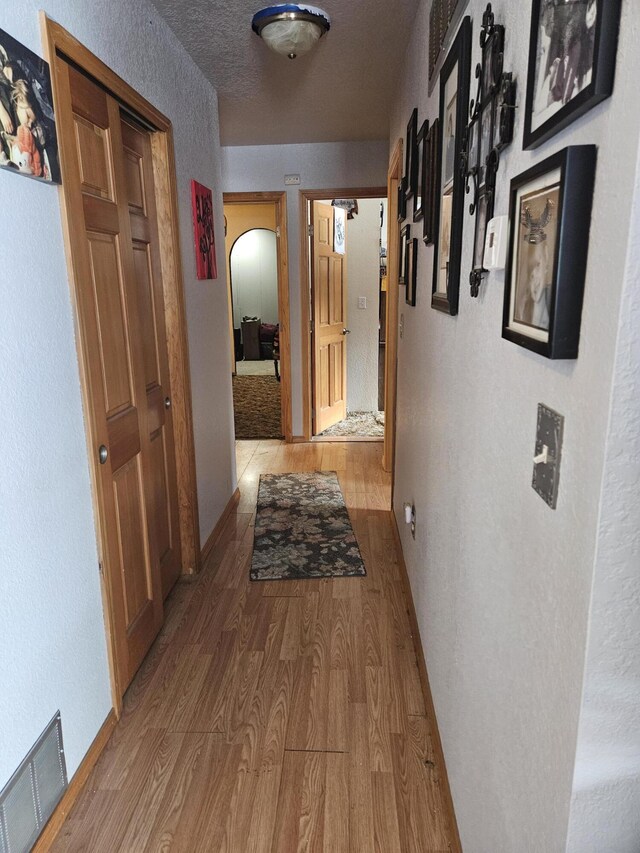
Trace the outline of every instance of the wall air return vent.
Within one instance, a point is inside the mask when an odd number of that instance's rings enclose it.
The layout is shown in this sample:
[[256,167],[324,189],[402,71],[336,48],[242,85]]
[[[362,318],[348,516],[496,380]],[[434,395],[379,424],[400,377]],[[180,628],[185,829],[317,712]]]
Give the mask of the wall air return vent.
[[0,794],[0,853],[26,853],[31,849],[61,798],[68,785],[66,766],[62,738],[61,719],[59,711],[39,738]]

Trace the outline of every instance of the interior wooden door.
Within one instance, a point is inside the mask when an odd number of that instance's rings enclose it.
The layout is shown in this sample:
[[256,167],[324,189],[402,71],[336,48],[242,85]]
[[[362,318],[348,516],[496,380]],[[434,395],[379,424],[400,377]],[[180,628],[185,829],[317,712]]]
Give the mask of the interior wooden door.
[[149,434],[153,499],[150,510],[153,514],[156,549],[160,564],[163,598],[167,596],[180,574],[180,536],[175,451],[163,291],[150,137],[148,132],[125,115],[121,115],[121,134],[126,196],[128,204],[132,242],[134,285],[137,301],[147,407],[147,423]]
[[144,365],[145,359],[139,294],[136,285],[136,263],[132,233],[119,104],[107,93],[63,61],[55,62],[60,95],[59,126],[66,136],[64,170],[77,310],[87,391],[86,405],[94,460],[96,495],[99,513],[101,557],[109,616],[115,688],[121,697],[161,627],[163,616],[162,591],[155,527],[154,482],[150,436],[153,432],[153,414],[148,412]]
[[346,363],[348,331],[346,327],[346,255],[334,252],[334,207],[314,200],[312,219],[313,227],[312,252],[313,382],[314,398],[313,434],[318,434],[346,417]]

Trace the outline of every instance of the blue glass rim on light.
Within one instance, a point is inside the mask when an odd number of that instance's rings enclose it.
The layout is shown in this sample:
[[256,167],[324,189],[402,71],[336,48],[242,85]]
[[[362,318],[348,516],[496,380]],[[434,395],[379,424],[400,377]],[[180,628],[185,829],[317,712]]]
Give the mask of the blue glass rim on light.
[[267,24],[279,19],[283,15],[290,13],[296,15],[296,20],[304,20],[316,23],[321,27],[323,34],[330,29],[330,18],[325,12],[317,7],[305,4],[295,4],[285,3],[267,7],[257,12],[252,19],[252,30],[260,36],[262,30]]

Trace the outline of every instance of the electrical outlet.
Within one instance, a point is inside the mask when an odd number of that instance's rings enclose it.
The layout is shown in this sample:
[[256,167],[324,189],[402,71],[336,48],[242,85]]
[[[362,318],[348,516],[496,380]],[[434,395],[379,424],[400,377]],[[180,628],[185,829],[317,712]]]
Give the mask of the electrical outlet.
[[412,505],[411,512],[411,533],[414,541],[416,537],[416,510],[415,505]]
[[362,296],[358,298],[358,308],[361,309],[366,309],[367,307],[367,298]]
[[399,335],[400,339],[403,339],[404,331],[404,316],[401,312],[399,324]]
[[301,182],[299,174],[286,174],[284,177],[284,182],[285,186],[300,185]]

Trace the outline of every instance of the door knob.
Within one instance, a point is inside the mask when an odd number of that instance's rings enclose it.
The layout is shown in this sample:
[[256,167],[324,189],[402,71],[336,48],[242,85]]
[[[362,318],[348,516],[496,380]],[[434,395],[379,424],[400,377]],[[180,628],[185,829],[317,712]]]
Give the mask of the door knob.
[[171,406],[171,401],[169,397],[167,396],[164,401],[164,403],[165,409],[169,409]]
[[106,463],[108,456],[108,448],[104,445],[99,446],[99,461],[102,466]]
[[342,333],[343,335],[347,335],[351,333],[351,330],[346,328],[343,328]]

